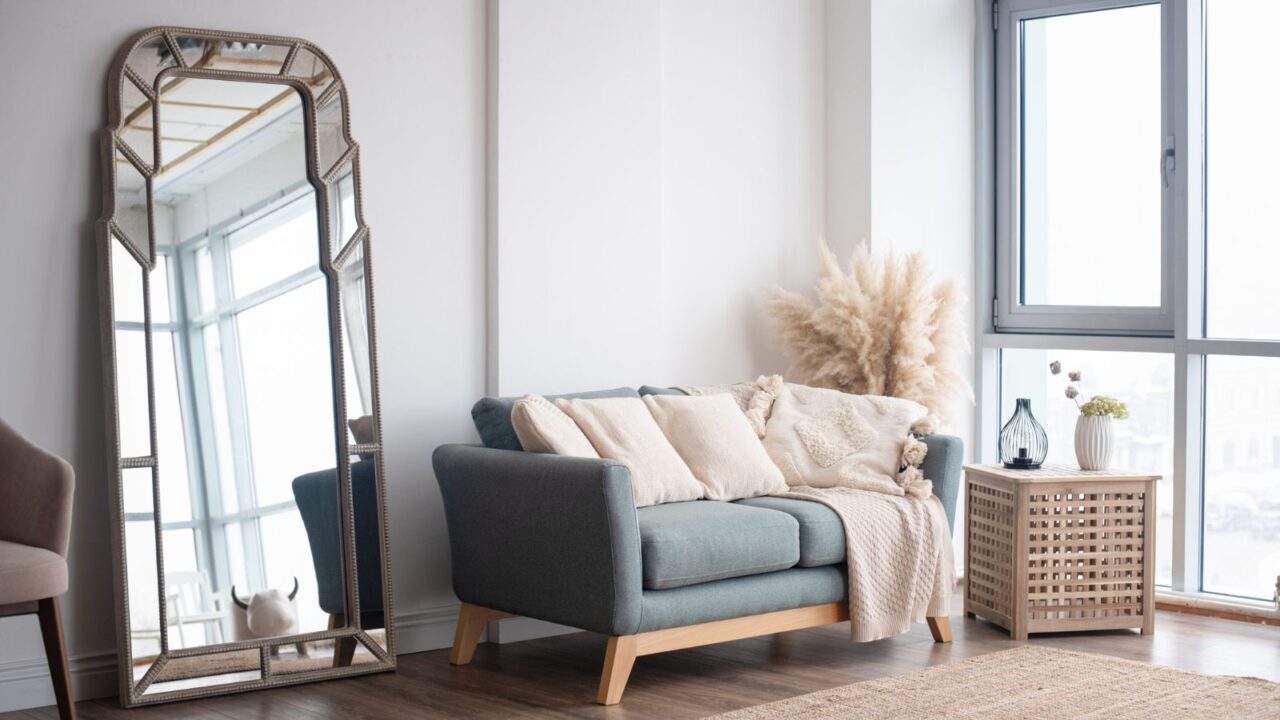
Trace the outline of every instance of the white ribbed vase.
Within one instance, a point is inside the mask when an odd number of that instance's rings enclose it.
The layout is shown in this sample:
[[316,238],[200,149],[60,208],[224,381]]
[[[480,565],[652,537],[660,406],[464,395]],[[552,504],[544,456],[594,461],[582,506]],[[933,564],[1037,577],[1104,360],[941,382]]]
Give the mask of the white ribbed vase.
[[1075,448],[1078,462],[1082,470],[1106,470],[1110,465],[1113,449],[1112,417],[1108,415],[1094,416],[1079,415],[1075,430]]

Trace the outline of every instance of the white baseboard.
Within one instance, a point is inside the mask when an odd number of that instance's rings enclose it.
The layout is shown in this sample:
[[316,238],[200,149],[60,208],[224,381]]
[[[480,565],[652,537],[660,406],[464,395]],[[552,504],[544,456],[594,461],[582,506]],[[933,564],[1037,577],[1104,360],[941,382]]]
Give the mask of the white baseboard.
[[[458,609],[457,602],[421,610],[407,612],[396,615],[396,654],[406,654],[446,648],[452,645]],[[0,663],[0,712],[5,712],[52,705],[55,700],[46,662],[43,657]],[[71,656],[70,667],[75,698],[80,701],[117,695],[116,652],[110,651]],[[577,629],[527,618],[513,618],[502,622],[499,630],[481,640],[492,640],[503,644],[578,631]]]
[[530,618],[518,617],[489,623],[489,641],[505,644],[571,633],[581,632],[580,629]]
[[[0,664],[0,712],[4,712],[51,705],[56,702],[46,660],[41,658],[13,661]],[[116,654],[113,650],[107,652],[73,656],[69,659],[74,695],[78,699],[86,699],[115,696],[117,692]]]

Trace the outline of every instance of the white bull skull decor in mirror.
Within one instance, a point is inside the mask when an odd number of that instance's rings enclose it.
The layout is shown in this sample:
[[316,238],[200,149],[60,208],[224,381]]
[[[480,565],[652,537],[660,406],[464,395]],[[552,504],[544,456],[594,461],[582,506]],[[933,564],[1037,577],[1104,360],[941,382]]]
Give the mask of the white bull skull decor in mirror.
[[358,148],[348,132],[347,87],[325,54],[306,40],[159,26],[140,33],[124,44],[109,73],[107,127],[102,136],[104,210],[98,226],[108,446],[111,450],[121,703],[132,706],[393,669],[395,658],[368,226],[363,221]]

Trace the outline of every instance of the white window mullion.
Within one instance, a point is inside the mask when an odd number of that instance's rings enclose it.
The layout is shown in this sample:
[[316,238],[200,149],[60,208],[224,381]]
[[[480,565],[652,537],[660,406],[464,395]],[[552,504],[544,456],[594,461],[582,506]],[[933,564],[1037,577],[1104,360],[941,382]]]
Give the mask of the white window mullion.
[[1192,351],[1191,344],[1204,336],[1203,94],[1201,0],[1166,0],[1164,27],[1166,52],[1163,72],[1166,142],[1172,139],[1173,160],[1167,174],[1169,180],[1164,199],[1165,236],[1171,243],[1174,282],[1175,338],[1184,349],[1175,356],[1175,450],[1173,487],[1172,590],[1184,592],[1198,592],[1201,585],[1204,409],[1204,355]]

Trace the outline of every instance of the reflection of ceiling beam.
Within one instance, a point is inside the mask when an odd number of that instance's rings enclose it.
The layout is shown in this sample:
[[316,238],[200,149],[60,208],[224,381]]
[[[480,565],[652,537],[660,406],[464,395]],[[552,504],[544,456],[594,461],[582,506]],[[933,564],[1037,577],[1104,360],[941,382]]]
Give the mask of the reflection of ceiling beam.
[[296,97],[296,90],[287,87],[284,91],[271,98],[261,106],[233,122],[206,140],[198,142],[195,146],[174,160],[164,165],[158,174],[170,172],[177,167],[200,153],[220,140],[235,132],[254,120],[266,114],[291,97]]
[[[198,60],[191,67],[197,69],[208,69],[216,63],[280,68],[283,61],[239,57],[223,55],[219,44],[214,42],[209,44]],[[161,100],[162,103],[185,107],[204,108],[253,113],[259,114],[269,106],[276,104],[280,100],[278,95],[260,106],[240,106],[200,103],[196,102]],[[150,130],[152,128],[137,124],[144,116],[149,117],[152,105],[149,100],[144,100],[141,104],[127,115],[122,125],[122,129]],[[327,66],[316,75],[302,78],[305,83],[314,88],[327,82],[332,78]],[[174,90],[190,78],[180,76],[171,79],[160,88],[159,97],[163,98],[165,93]]]
[[260,106],[251,106],[231,105],[215,103],[207,103],[164,99],[162,94],[160,101],[162,105],[169,105],[185,107],[228,110],[242,112],[248,112],[260,109]]

